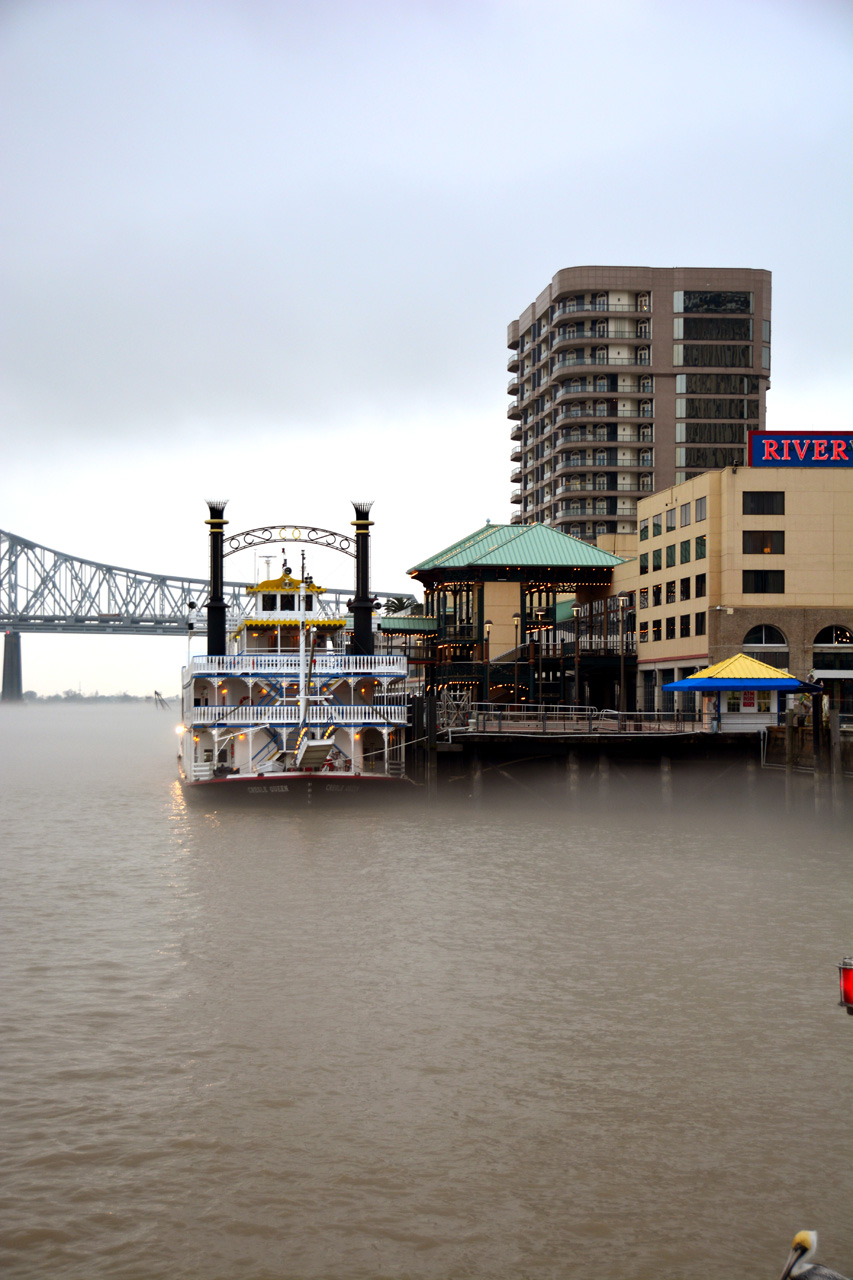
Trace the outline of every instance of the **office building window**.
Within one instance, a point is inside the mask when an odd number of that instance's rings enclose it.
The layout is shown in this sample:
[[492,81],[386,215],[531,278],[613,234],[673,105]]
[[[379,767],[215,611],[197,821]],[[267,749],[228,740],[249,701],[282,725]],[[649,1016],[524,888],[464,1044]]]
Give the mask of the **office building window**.
[[706,519],[706,509],[707,501],[706,497],[701,497],[696,500],[695,505],[695,518],[696,522]]
[[676,562],[676,550],[674,542],[666,547],[666,567],[673,567]]
[[680,615],[680,638],[688,638],[691,634],[690,621],[691,623],[690,614]]
[[688,526],[691,522],[691,502],[680,505],[680,523],[681,527]]
[[743,491],[743,515],[785,515],[785,491]]
[[659,571],[662,567],[662,553],[660,548],[659,548],[652,551],[652,565],[653,571]]
[[680,599],[683,601],[691,599],[691,582],[689,577],[680,579]]
[[641,541],[649,539],[649,520],[647,518],[640,521],[639,526],[639,537]]
[[641,576],[649,573],[649,560],[648,553],[644,553],[640,555],[639,570]]
[[785,590],[785,574],[783,570],[743,570],[743,578],[742,589],[744,594],[783,594]]
[[674,639],[676,634],[676,622],[675,617],[668,617],[666,620],[665,634],[667,639]]
[[666,528],[667,532],[676,530],[676,514],[675,507],[666,511]]
[[644,643],[648,642],[648,621],[642,621],[639,625],[639,642]]
[[691,543],[689,539],[680,542],[680,563],[682,564],[689,563],[691,558]]
[[674,579],[666,583],[666,603],[669,604],[674,603],[676,599],[676,583]]
[[654,607],[659,607],[662,602],[662,586],[659,584],[652,587],[652,602]]
[[648,587],[640,588],[639,595],[639,608],[644,609],[648,608]]
[[695,540],[695,558],[698,560],[706,558],[706,535],[698,535]]
[[780,555],[785,553],[785,531],[748,531],[744,530],[742,536],[743,542],[742,549],[744,554],[769,554]]
[[706,574],[697,574],[695,580],[695,589],[694,593],[697,598],[705,597],[706,593]]
[[662,514],[657,514],[652,517],[653,525],[652,533],[654,537],[660,536],[662,531]]
[[652,641],[660,641],[662,637],[662,626],[660,618],[652,621]]
[[697,636],[702,636],[706,634],[706,616],[705,612],[697,612],[695,615],[695,630],[694,634]]

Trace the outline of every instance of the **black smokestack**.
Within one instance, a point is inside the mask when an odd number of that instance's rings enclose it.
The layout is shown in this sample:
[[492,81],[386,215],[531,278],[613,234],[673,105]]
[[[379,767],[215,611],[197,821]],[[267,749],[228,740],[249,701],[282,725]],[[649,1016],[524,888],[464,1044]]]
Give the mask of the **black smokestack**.
[[350,648],[351,653],[359,655],[374,655],[372,621],[373,601],[370,591],[370,535],[369,530],[373,522],[368,518],[373,502],[353,502],[356,518],[352,523],[356,531],[356,594],[350,605],[353,615],[353,636]]
[[226,603],[224,597],[224,526],[228,523],[224,518],[224,510],[228,500],[207,500],[211,517],[205,522],[209,525],[210,561],[210,587],[207,608],[208,627],[207,632],[207,656],[223,656],[226,652]]

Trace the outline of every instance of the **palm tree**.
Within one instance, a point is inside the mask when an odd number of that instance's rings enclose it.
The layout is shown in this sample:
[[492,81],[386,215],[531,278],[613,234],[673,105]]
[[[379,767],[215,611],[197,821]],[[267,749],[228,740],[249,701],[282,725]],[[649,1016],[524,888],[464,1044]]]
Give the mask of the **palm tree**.
[[385,615],[388,616],[401,613],[407,611],[412,603],[412,596],[390,596],[385,603]]

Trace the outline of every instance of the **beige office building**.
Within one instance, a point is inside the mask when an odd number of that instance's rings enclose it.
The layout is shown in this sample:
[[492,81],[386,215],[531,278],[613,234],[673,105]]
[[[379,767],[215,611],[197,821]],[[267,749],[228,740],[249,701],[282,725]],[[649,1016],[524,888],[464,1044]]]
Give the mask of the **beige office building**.
[[508,326],[511,441],[513,523],[541,522],[584,540],[636,531],[638,502],[646,495],[710,469],[743,462],[747,430],[764,430],[766,390],[769,386],[771,275],[765,270],[593,266],[562,269],[531,305]]
[[640,710],[666,710],[673,696],[661,693],[661,686],[742,651],[805,679],[810,673],[824,682],[831,704],[847,714],[853,713],[853,468],[731,467],[708,472],[639,500],[637,534],[599,539],[599,547],[628,558],[614,571],[613,592],[636,592],[637,703]]

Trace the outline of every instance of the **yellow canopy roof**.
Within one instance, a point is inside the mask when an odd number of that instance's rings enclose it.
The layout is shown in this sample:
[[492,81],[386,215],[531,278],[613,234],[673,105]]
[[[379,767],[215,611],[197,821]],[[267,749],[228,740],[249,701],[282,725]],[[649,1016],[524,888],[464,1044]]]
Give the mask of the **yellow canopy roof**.
[[744,680],[755,679],[763,680],[785,678],[796,679],[790,672],[769,665],[745,654],[739,653],[703,670],[697,672],[685,679],[692,680],[705,680],[711,678]]
[[[298,593],[300,580],[290,575],[282,574],[279,578],[269,579],[254,585],[250,585],[245,588],[248,593],[254,593],[281,591]],[[317,594],[325,592],[325,588],[316,583],[306,583],[307,590]]]

